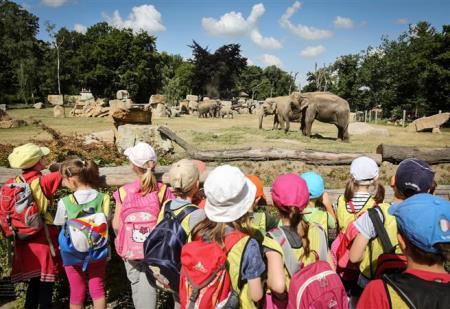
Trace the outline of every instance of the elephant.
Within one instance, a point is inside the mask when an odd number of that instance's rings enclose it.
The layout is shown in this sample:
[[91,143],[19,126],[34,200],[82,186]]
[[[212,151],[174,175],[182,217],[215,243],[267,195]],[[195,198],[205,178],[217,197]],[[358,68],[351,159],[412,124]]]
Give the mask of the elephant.
[[220,117],[223,118],[226,116],[228,116],[230,118],[234,118],[233,111],[231,108],[231,106],[223,106],[222,108],[221,106],[220,113]]
[[299,104],[295,104],[291,96],[279,96],[281,97],[267,98],[260,108],[258,112],[259,124],[259,128],[262,129],[262,122],[264,117],[268,115],[274,115],[273,125],[272,129],[284,128],[286,132],[289,131],[290,121],[300,121],[300,116],[301,112]]
[[198,115],[200,119],[202,117],[207,118],[208,116],[212,117],[216,117],[218,115],[218,111],[219,105],[216,101],[212,100],[207,100],[209,101],[204,101],[198,104]]

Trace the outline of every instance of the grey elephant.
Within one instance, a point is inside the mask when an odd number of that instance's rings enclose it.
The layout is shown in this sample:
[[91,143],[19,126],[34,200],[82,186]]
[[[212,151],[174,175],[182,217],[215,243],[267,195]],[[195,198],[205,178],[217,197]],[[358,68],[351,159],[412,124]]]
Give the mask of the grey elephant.
[[295,103],[294,99],[291,94],[291,96],[282,96],[278,97],[268,98],[265,101],[260,107],[258,111],[259,127],[261,130],[263,118],[268,115],[274,115],[273,124],[272,129],[285,129],[286,133],[288,130],[289,132],[290,122],[293,121],[299,122],[301,112],[300,105]]
[[222,106],[220,110],[220,117],[223,118],[226,116],[229,118],[234,118],[233,111],[231,107],[232,106]]
[[207,100],[209,101],[204,101],[198,104],[198,117],[201,118],[201,117],[206,118],[209,116],[212,117],[216,117],[216,116],[218,112],[218,105],[216,101],[212,100]]

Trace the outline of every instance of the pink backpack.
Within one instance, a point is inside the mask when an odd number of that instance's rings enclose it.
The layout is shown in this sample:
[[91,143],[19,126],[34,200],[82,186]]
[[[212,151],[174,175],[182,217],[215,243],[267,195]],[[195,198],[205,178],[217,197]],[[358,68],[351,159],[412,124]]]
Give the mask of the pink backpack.
[[288,304],[288,309],[296,309],[300,308],[311,309],[349,309],[347,296],[343,285],[338,275],[333,271],[328,262],[319,260],[303,268],[292,277],[289,289]]
[[144,257],[144,250],[143,246],[144,242],[157,223],[157,219],[160,211],[161,202],[160,199],[161,191],[166,189],[165,185],[159,186],[159,192],[151,192],[142,197],[141,192],[140,180],[135,182],[128,184],[123,187],[126,193],[124,200],[122,202],[119,191],[114,192],[114,198],[122,203],[120,215],[120,220],[118,232],[115,242],[116,250],[119,256],[126,260],[142,260]]

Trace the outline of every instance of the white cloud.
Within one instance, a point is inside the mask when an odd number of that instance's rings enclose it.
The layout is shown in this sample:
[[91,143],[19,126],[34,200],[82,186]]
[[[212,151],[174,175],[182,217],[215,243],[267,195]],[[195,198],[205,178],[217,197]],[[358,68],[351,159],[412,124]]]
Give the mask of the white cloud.
[[322,54],[326,51],[326,49],[323,45],[320,45],[316,46],[309,46],[304,49],[300,52],[300,56],[307,58],[314,58],[319,56]]
[[283,64],[282,62],[277,56],[269,54],[262,54],[258,59],[262,62],[264,66],[269,66],[274,65],[280,68],[281,68]]
[[247,65],[250,66],[254,65],[254,62],[249,58],[247,58]]
[[352,20],[349,18],[345,17],[337,16],[335,20],[334,19],[334,24],[336,28],[340,28],[349,29],[353,28],[354,25]]
[[138,32],[142,30],[150,34],[161,32],[166,30],[166,28],[163,24],[161,14],[153,5],[140,5],[132,8],[132,12],[127,16],[129,17],[125,20],[122,18],[118,10],[114,10],[112,18],[104,13],[104,17],[109,24],[117,28],[129,28],[133,30],[133,32]]
[[75,24],[74,26],[74,30],[77,32],[84,34],[86,33],[87,29],[87,27],[81,24]]
[[296,35],[302,38],[309,40],[314,40],[328,38],[332,36],[332,31],[317,28],[309,26],[301,25],[302,24],[294,25],[290,20],[293,14],[301,8],[301,3],[297,1],[291,6],[287,8],[286,12],[284,13],[280,19],[280,25],[284,28],[289,30]]
[[218,19],[211,17],[206,17],[202,18],[202,26],[206,32],[213,36],[249,36],[254,43],[259,46],[266,49],[277,49],[282,48],[282,43],[274,37],[264,37],[260,32],[257,26],[258,19],[265,13],[265,9],[264,4],[260,3],[253,6],[250,15],[246,18],[239,12],[232,11],[224,14]]
[[66,3],[69,0],[42,0],[41,3],[46,6],[55,7],[59,7]]
[[408,22],[408,19],[404,18],[400,18],[396,20],[396,23],[402,25],[408,24],[409,20]]

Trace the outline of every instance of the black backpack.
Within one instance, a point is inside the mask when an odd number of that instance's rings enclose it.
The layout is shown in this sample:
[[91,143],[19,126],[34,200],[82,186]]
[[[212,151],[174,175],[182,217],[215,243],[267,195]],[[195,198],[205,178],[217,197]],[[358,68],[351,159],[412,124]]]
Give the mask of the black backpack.
[[144,243],[144,257],[143,262],[147,267],[147,276],[149,281],[152,286],[161,288],[175,292],[178,292],[181,266],[181,252],[183,245],[187,243],[188,237],[181,224],[184,218],[199,208],[192,204],[186,204],[180,212],[176,216],[170,208],[171,203],[169,200],[164,207],[164,218],[152,231]]

